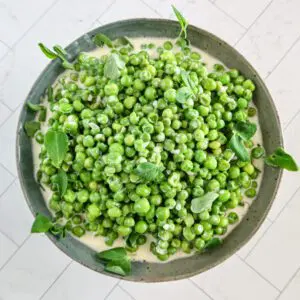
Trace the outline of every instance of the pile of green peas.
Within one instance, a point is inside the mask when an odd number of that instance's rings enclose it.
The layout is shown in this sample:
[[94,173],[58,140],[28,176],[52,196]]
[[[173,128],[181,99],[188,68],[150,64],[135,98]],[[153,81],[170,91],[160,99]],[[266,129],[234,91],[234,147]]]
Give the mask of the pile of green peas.
[[[112,50],[120,55],[126,64],[118,79],[110,80],[104,76],[104,66],[109,54],[97,58],[81,53],[74,64],[75,69],[65,72],[56,82],[50,106],[51,116],[48,121],[48,128],[63,130],[69,136],[69,149],[62,166],[68,177],[67,192],[60,198],[53,180],[59,169],[53,166],[43,143],[43,132],[36,134],[37,143],[41,143],[39,181],[53,191],[49,204],[57,219],[66,218],[66,229],[79,238],[88,231],[97,236],[103,236],[107,245],[111,247],[117,238],[123,237],[128,251],[137,251],[139,246],[145,244],[150,234],[154,238],[149,250],[161,260],[166,260],[178,251],[189,253],[194,250],[203,251],[206,245],[213,237],[225,235],[229,225],[238,222],[239,216],[232,210],[243,203],[243,195],[252,198],[256,197],[258,170],[252,161],[261,158],[265,150],[249,140],[245,145],[251,151],[252,163],[238,160],[228,145],[234,123],[238,121],[245,121],[256,114],[256,109],[251,105],[255,84],[234,69],[228,70],[218,63],[210,73],[198,53],[192,51],[181,39],[179,48],[169,41],[156,49],[157,57],[150,57],[148,51],[154,44],[144,45],[140,51],[127,46]],[[135,168],[142,162],[150,162],[164,167],[164,178],[159,182],[146,182],[135,173]],[[183,104],[176,100],[177,91],[185,85],[180,74],[181,70],[187,71],[196,88],[196,96]],[[191,200],[213,190],[220,195],[210,208],[198,214],[191,212]]]

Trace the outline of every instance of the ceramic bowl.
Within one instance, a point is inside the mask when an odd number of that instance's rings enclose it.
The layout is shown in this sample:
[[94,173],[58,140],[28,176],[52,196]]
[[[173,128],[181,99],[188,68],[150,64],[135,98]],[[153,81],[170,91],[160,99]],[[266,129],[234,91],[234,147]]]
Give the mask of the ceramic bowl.
[[[132,262],[132,274],[124,279],[134,281],[157,282],[181,279],[201,273],[219,264],[232,255],[251,239],[264,220],[273,202],[281,176],[281,170],[265,166],[262,182],[258,195],[243,220],[224,241],[223,245],[203,254],[197,254],[184,258],[164,263]],[[282,146],[282,135],[278,116],[272,99],[263,81],[246,59],[233,48],[216,36],[206,31],[193,26],[188,26],[188,34],[191,44],[217,58],[227,66],[237,68],[247,77],[255,82],[256,88],[254,101],[258,109],[260,123],[263,135],[264,146],[268,154],[278,146]],[[99,27],[82,36],[65,48],[73,60],[81,51],[92,51],[95,47],[91,40],[94,35],[101,32],[107,35],[112,39],[123,36],[132,37],[154,37],[177,38],[179,31],[179,26],[177,22],[159,19],[132,19],[113,23]],[[51,216],[46,206],[39,187],[34,178],[31,142],[24,132],[23,128],[24,122],[34,118],[34,114],[29,112],[24,105],[20,115],[17,131],[17,140],[16,147],[18,172],[24,194],[29,207],[34,215],[38,212]],[[113,274],[104,272],[102,264],[95,259],[95,252],[69,235],[64,239],[59,239],[49,234],[47,235],[55,245],[74,260],[98,272],[113,276]],[[55,60],[50,62],[34,84],[26,100],[35,103],[39,102],[47,87],[53,83],[57,77],[63,70],[59,61]]]

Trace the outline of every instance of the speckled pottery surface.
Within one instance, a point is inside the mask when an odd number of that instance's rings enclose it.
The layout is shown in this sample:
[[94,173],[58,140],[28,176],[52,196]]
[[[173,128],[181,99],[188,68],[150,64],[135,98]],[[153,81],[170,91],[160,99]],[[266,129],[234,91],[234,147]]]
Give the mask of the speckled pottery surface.
[[[169,281],[189,277],[205,271],[219,264],[232,255],[246,243],[256,232],[264,220],[274,200],[281,177],[281,170],[265,166],[262,182],[258,195],[242,221],[224,241],[223,245],[206,253],[195,255],[164,263],[132,262],[132,274],[124,278],[124,280],[154,282]],[[271,97],[262,80],[246,59],[233,48],[223,41],[210,33],[193,26],[188,26],[188,35],[192,45],[208,53],[223,62],[226,66],[237,68],[247,77],[253,80],[257,86],[254,96],[254,102],[258,109],[260,124],[263,136],[264,146],[267,153],[271,153],[277,146],[283,146],[280,124],[277,113]],[[92,51],[95,47],[91,39],[94,35],[100,32],[106,34],[112,39],[123,36],[132,37],[158,37],[175,38],[179,32],[179,26],[177,22],[160,19],[132,19],[109,24],[98,28],[84,35],[69,45],[66,49],[72,61],[81,51]],[[46,206],[39,187],[34,178],[31,142],[24,132],[23,127],[24,122],[34,118],[34,114],[23,106],[17,129],[17,164],[20,181],[28,204],[33,214],[39,212],[51,216]],[[56,246],[73,259],[89,268],[101,273],[116,277],[117,276],[103,271],[103,265],[95,259],[95,252],[69,235],[64,239],[59,239],[49,234],[47,236],[54,242]],[[39,102],[47,87],[53,83],[59,74],[64,71],[59,61],[55,60],[50,63],[42,73],[33,86],[26,100],[35,103]]]

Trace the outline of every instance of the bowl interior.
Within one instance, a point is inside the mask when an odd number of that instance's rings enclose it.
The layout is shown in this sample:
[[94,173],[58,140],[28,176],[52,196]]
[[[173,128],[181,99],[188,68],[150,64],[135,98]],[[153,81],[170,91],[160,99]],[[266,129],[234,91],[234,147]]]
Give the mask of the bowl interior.
[[[132,274],[124,279],[136,281],[145,281],[149,282],[175,280],[191,276],[202,272],[220,263],[233,254],[251,238],[265,218],[275,196],[281,175],[281,170],[265,167],[262,182],[258,196],[251,206],[246,216],[242,221],[225,240],[222,246],[204,254],[199,254],[161,264],[159,263],[134,262],[132,266]],[[230,46],[212,34],[193,26],[189,26],[188,35],[192,45],[213,55],[229,67],[234,67],[238,69],[246,76],[254,81],[257,87],[254,101],[258,109],[264,144],[267,153],[273,151],[275,147],[282,145],[282,139],[279,121],[273,102],[262,80],[246,59]],[[82,36],[67,47],[67,51],[73,60],[81,51],[89,51],[95,48],[91,40],[94,35],[101,32],[107,35],[113,39],[121,36],[134,37],[158,37],[175,38],[180,31],[177,22],[168,20],[146,19],[131,19],[102,26]],[[34,178],[31,142],[24,132],[23,127],[24,122],[34,118],[34,114],[23,107],[20,117],[17,132],[17,161],[19,176],[26,199],[31,210],[34,214],[38,212],[50,216],[37,183]],[[103,265],[95,259],[95,252],[68,235],[65,239],[59,240],[51,235],[47,235],[55,244],[70,257],[93,270],[103,273]],[[42,73],[33,86],[26,100],[35,103],[39,102],[47,87],[53,83],[57,77],[64,70],[56,59],[50,63]]]

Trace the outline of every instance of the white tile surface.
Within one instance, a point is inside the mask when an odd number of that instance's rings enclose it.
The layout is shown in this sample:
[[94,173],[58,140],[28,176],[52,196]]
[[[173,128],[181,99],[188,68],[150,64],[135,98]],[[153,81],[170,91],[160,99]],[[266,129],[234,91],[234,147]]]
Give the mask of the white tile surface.
[[241,24],[247,28],[250,26],[259,15],[271,1],[272,0],[254,0],[250,1],[244,0],[217,0],[213,2],[219,7],[225,11],[236,20]]
[[106,299],[107,300],[134,300],[134,298],[133,298],[127,293],[118,286],[115,287],[112,292]]
[[[156,11],[156,13],[164,18],[169,18],[173,13],[173,11],[171,5],[174,5],[178,10],[182,11],[184,7],[185,7],[187,3],[186,1],[178,0],[144,0],[145,4],[146,3]],[[196,2],[194,1],[187,1],[190,2]],[[187,17],[188,19],[190,18],[188,17]]]
[[14,43],[33,25],[36,21],[56,0],[50,0],[45,3],[39,0],[29,0],[25,1],[13,0],[7,1],[0,1],[0,14],[1,24],[5,24],[7,26],[0,26],[0,35],[1,39],[11,46]]
[[280,289],[282,289],[300,265],[300,258],[299,254],[300,250],[300,220],[299,216],[300,206],[300,190],[295,195],[292,200],[284,210],[277,220],[252,252],[247,259],[247,262]]
[[51,243],[48,238],[42,235],[32,235],[6,266],[0,271],[0,299],[9,300],[34,300],[38,299],[63,270],[71,260]]
[[10,109],[9,109],[4,105],[0,102],[0,127],[4,122],[7,118],[8,118],[11,113]]
[[116,0],[111,6],[108,11],[103,14],[98,20],[103,24],[104,24],[116,21],[135,17],[138,18],[158,18],[159,16],[154,10],[154,9],[149,8],[146,4],[139,0],[130,0],[125,2],[122,0]]
[[49,291],[43,298],[43,300],[67,300],[96,299],[104,299],[105,297],[116,283],[117,283],[117,279],[113,279],[107,276],[102,275],[95,272],[75,262],[73,262],[68,268],[65,272],[55,283]]
[[6,54],[9,49],[8,45],[4,44],[4,42],[0,40],[0,59]]
[[0,269],[13,254],[16,250],[17,248],[16,244],[15,244],[4,235],[0,232]]
[[278,295],[278,291],[245,264],[241,259],[236,256],[233,256],[221,265],[216,267],[213,269],[192,278],[194,282],[211,296],[214,300],[223,300],[227,299],[234,300],[242,300],[264,299],[264,300],[273,299]]
[[0,165],[0,195],[4,194],[3,193],[13,181],[15,177],[10,174],[7,170]]
[[33,220],[33,216],[32,216],[26,203],[20,187],[19,183],[15,182],[9,188],[0,198],[0,230],[6,234],[14,241],[19,245],[26,239],[30,232],[30,230]]
[[293,44],[300,34],[299,2],[298,0],[274,0],[268,9],[261,16],[254,25],[244,37],[237,45],[237,49],[241,51],[253,64],[262,76],[267,76],[289,48]]
[[262,237],[268,228],[270,227],[271,223],[268,219],[266,219],[261,226],[257,232],[245,246],[240,249],[237,253],[237,255],[243,259],[245,259],[253,249],[256,245],[257,243]]
[[162,295],[171,299],[187,299],[194,300],[198,299],[205,300],[209,300],[209,297],[196,287],[188,280],[181,280],[173,282],[155,283],[151,284],[147,283],[136,283],[124,281],[120,282],[120,286],[124,287],[136,300],[146,300],[161,299]]
[[197,0],[197,1],[189,3],[184,7],[183,11],[184,15],[188,18],[191,24],[207,30],[217,35],[229,43],[234,44],[241,37],[244,32],[244,28],[242,27],[214,5],[207,0]]
[[[292,118],[300,109],[300,104],[298,90],[297,88],[291,88],[293,87],[297,87],[299,83],[297,79],[299,74],[300,62],[299,58],[300,54],[300,40],[286,56],[274,71],[267,79],[266,82],[275,102],[278,111],[279,111],[283,129]],[[283,76],[284,74],[288,74],[288,76]]]
[[296,274],[296,275],[286,288],[278,299],[279,300],[297,300],[299,299],[300,291],[300,269]]

